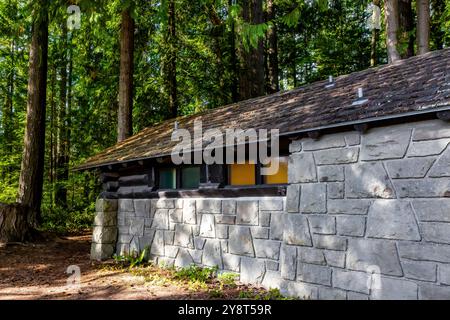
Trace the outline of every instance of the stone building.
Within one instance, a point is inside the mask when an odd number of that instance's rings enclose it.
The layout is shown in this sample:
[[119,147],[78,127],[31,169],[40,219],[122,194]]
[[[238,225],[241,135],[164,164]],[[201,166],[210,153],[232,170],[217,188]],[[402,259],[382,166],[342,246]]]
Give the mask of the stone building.
[[[193,264],[218,267],[223,270],[238,272],[242,281],[280,288],[283,293],[308,299],[450,299],[450,50],[442,50],[388,65],[318,82],[289,91],[254,99],[161,123],[149,128],[93,157],[80,166],[80,170],[95,169],[100,172],[104,190],[98,199],[91,255],[93,259],[106,259],[117,253],[139,251],[149,247],[149,259],[161,264],[183,266]],[[203,129],[280,129],[280,168],[274,176],[261,176],[262,163],[173,165],[170,155],[176,142],[170,140],[173,131],[182,128],[192,131],[194,120],[203,120]]]

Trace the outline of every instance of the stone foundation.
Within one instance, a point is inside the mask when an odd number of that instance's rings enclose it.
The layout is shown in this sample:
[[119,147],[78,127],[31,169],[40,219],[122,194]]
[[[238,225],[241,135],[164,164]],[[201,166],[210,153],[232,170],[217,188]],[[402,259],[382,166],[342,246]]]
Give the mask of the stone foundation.
[[[324,136],[317,140],[305,139],[293,141],[290,147],[289,184],[286,197],[215,199],[119,199],[117,209],[118,238],[116,248],[117,253],[139,251],[149,247],[149,258],[158,263],[167,265],[186,266],[193,263],[205,266],[217,266],[221,269],[240,273],[241,281],[279,288],[284,294],[310,299],[450,299],[450,147],[450,127],[448,123],[436,120],[372,129],[364,134],[350,132]],[[99,200],[94,234],[93,257],[103,258],[112,253],[115,225],[112,216],[114,200]]]

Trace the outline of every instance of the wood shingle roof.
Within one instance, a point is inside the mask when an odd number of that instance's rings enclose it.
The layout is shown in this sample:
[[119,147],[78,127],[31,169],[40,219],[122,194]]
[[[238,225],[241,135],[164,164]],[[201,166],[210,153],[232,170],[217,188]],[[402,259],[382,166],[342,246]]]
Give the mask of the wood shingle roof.
[[[213,128],[219,129],[223,132],[227,129],[279,129],[281,134],[312,131],[350,123],[369,122],[384,118],[395,117],[446,110],[450,110],[450,48],[400,61],[396,64],[382,66],[334,78],[334,86],[327,88],[328,80],[317,82],[288,91],[257,98],[218,108],[194,115],[168,120],[145,129],[126,140],[113,146],[90,158],[76,169],[81,170],[119,163],[169,155],[177,142],[172,142],[171,137],[176,121],[179,127],[192,131],[194,120],[203,120],[203,131]],[[355,104],[358,88],[362,88],[364,96],[368,101],[362,104]]]

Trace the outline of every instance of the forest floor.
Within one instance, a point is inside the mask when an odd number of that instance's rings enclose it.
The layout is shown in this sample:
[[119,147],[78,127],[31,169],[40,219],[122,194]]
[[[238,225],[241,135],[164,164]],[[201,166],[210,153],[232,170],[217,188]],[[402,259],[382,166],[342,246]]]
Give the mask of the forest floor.
[[[122,300],[135,299],[143,300],[152,299],[213,299],[217,298],[226,299],[265,297],[261,295],[262,289],[240,285],[224,286],[219,291],[217,283],[194,285],[188,281],[174,281],[172,275],[166,270],[156,267],[138,267],[139,272],[122,267],[118,267],[114,261],[104,262],[92,262],[89,256],[91,235],[87,233],[81,235],[62,237],[53,237],[49,240],[32,244],[16,244],[0,247],[0,300],[11,299],[65,299],[69,300],[102,299],[118,299]],[[67,272],[70,265],[74,271],[79,266],[80,274],[80,280],[78,285],[72,285],[74,276]]]

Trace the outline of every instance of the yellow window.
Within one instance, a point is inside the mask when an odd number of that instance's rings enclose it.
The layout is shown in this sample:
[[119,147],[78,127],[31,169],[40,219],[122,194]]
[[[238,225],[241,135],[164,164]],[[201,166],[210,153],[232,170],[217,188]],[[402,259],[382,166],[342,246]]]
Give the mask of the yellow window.
[[279,166],[278,171],[276,174],[270,175],[265,175],[263,176],[265,184],[287,184],[288,182],[288,158],[286,157],[282,157],[278,158],[279,162]]
[[243,164],[233,164],[229,165],[229,169],[230,185],[236,185],[234,186],[243,185],[256,185],[255,164],[249,163]]

